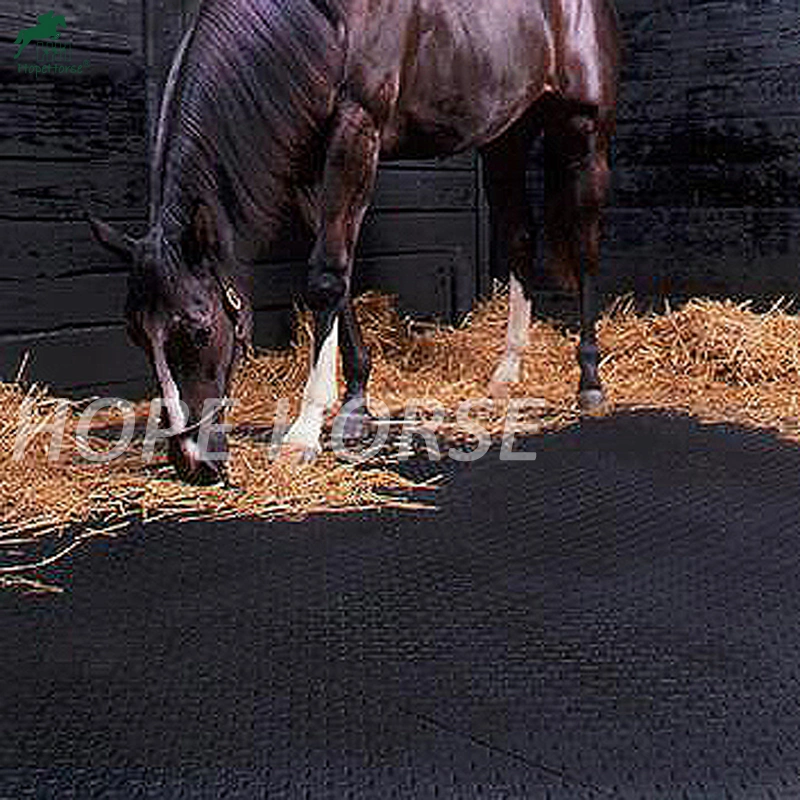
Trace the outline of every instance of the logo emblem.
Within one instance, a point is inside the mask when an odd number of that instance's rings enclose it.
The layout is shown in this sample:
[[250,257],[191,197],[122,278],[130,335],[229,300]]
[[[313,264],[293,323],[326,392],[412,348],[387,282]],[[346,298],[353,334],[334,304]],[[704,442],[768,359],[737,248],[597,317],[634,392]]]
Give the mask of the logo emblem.
[[37,19],[37,25],[22,30],[13,44],[20,44],[19,49],[13,58],[17,59],[24,49],[31,41],[39,39],[45,39],[54,40],[59,38],[60,34],[57,28],[62,28],[66,29],[66,21],[64,16],[55,14],[53,10],[46,14],[40,15]]

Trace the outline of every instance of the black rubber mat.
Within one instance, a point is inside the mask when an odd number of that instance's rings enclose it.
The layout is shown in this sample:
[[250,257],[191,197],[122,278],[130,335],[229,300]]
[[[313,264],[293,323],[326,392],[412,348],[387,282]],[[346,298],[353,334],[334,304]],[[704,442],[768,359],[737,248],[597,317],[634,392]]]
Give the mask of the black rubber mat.
[[531,439],[535,462],[501,462],[493,455],[459,469],[440,496],[441,511],[315,518],[300,524],[233,523],[150,526],[77,555],[63,574],[68,591],[60,597],[3,597],[0,696],[0,798],[398,798],[666,798],[670,800],[800,798],[800,448],[764,434],[723,426],[701,426],[683,417],[643,414],[587,421],[572,430]]

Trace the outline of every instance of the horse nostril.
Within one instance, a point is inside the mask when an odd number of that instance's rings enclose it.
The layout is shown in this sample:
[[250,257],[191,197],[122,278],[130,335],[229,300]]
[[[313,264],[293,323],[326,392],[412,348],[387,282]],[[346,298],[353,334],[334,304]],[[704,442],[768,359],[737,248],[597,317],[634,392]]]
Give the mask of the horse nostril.
[[[225,481],[225,469],[224,460],[206,460],[198,450],[195,442],[190,438],[182,439],[173,437],[169,442],[169,457],[181,480],[196,485],[206,486]],[[223,436],[221,440],[213,436],[209,444],[208,453],[227,453],[227,444]]]
[[190,475],[184,479],[191,483],[200,486],[210,486],[224,481],[224,469],[218,465],[203,461],[197,463]]
[[195,343],[198,347],[203,348],[207,347],[210,343],[211,339],[211,332],[208,328],[203,328],[196,331],[195,336]]

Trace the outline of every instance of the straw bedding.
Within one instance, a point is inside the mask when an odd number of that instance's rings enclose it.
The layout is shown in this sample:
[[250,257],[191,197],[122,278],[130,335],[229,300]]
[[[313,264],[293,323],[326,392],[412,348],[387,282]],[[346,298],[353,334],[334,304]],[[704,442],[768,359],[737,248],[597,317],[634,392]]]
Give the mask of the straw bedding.
[[[402,479],[394,468],[399,458],[391,443],[372,461],[359,465],[342,462],[327,450],[315,464],[299,467],[270,460],[270,436],[279,399],[288,397],[290,414],[297,411],[308,355],[308,327],[300,327],[298,346],[286,353],[264,354],[243,364],[235,380],[229,487],[190,487],[175,481],[162,453],[147,465],[141,461],[141,437],[137,437],[124,455],[107,464],[91,464],[81,457],[74,430],[85,403],[69,404],[67,432],[59,461],[47,459],[48,432],[31,435],[24,458],[12,458],[20,416],[33,426],[54,420],[59,401],[40,388],[0,383],[0,577],[0,583],[23,579],[25,559],[37,537],[70,531],[70,548],[89,536],[117,531],[131,520],[218,518],[244,515],[263,518],[298,517],[315,512],[397,506],[430,507],[430,487]],[[726,420],[769,427],[790,438],[800,438],[800,410],[796,388],[800,377],[800,319],[781,303],[766,313],[755,313],[748,305],[697,299],[663,314],[638,314],[631,303],[617,302],[599,323],[603,376],[609,401],[602,414],[629,407],[676,409],[710,421]],[[431,406],[438,401],[446,411],[437,433],[447,443],[470,447],[470,437],[455,424],[454,412],[461,400],[482,398],[504,343],[507,302],[501,295],[482,305],[460,328],[420,331],[397,314],[391,299],[372,295],[360,299],[357,309],[374,362],[369,392],[399,418],[411,397]],[[522,381],[511,389],[511,397],[540,398],[540,408],[526,409],[527,421],[539,429],[565,426],[580,418],[574,402],[579,372],[575,361],[576,335],[539,320],[532,325]],[[94,450],[112,447],[122,418],[111,410],[96,416],[91,441]],[[506,400],[472,413],[495,437],[502,432]],[[144,421],[149,406],[142,402],[135,409]]]

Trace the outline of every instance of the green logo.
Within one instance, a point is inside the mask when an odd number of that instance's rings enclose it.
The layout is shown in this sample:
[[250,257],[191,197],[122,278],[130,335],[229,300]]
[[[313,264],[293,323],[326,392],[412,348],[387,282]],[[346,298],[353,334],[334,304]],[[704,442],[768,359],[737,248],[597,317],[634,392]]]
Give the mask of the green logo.
[[59,27],[66,29],[66,21],[64,16],[57,16],[53,10],[46,14],[40,15],[37,19],[37,25],[22,30],[13,44],[20,44],[19,49],[13,58],[17,59],[24,49],[31,41],[39,39],[47,39],[54,40],[59,38],[60,34],[58,30]]
[[41,75],[68,74],[81,74],[89,64],[88,60],[81,57],[80,52],[73,52],[71,45],[62,39],[59,29],[67,29],[65,16],[55,14],[52,10],[47,13],[37,16],[37,25],[21,30],[14,43],[20,46],[13,58],[17,59],[30,42],[35,42],[35,62],[25,63],[21,60],[17,61],[17,71],[21,73],[34,73],[37,78]]

